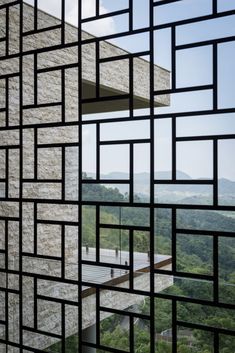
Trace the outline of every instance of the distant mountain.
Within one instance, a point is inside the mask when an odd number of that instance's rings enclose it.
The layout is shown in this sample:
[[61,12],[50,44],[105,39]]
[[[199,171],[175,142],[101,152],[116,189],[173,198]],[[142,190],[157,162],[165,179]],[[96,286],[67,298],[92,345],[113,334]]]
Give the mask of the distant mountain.
[[[182,187],[179,187],[173,184],[159,184],[159,193],[165,193],[163,194],[172,193],[177,193],[177,195],[181,197],[185,197],[185,193],[189,193],[188,197],[192,196],[191,193],[195,195],[195,190],[194,185],[184,185],[182,191]],[[136,193],[146,195],[149,191],[149,173],[144,172],[135,174],[135,185]],[[235,182],[224,178],[220,178],[219,181],[219,194],[224,195],[229,198],[235,198]],[[127,173],[119,172],[114,172],[107,174],[102,174],[100,178],[104,180],[111,179],[124,180],[129,178],[129,175]],[[164,171],[155,173],[155,180],[167,180],[171,179],[171,171]],[[210,189],[207,185],[197,185],[196,189],[198,194],[207,195]],[[177,178],[181,180],[188,180],[192,179],[189,175],[181,171],[177,171]],[[117,186],[121,193],[127,191],[124,185]],[[87,177],[95,178],[95,173],[87,173]]]

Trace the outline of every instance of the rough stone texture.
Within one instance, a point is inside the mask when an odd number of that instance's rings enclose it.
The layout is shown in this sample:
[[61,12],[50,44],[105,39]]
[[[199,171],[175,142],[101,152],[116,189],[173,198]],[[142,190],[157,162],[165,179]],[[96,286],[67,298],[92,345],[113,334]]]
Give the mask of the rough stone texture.
[[[61,123],[62,108],[60,104],[62,93],[62,78],[60,70],[56,70],[57,65],[78,65],[78,47],[76,43],[67,48],[38,53],[37,69],[41,70],[35,78],[34,67],[35,63],[33,49],[40,49],[54,45],[60,45],[61,38],[59,29],[24,36],[23,49],[29,53],[23,57],[23,123],[24,127],[22,144],[23,162],[23,184],[22,231],[23,271],[31,275],[47,275],[60,277],[62,272],[60,259],[49,260],[31,256],[34,252],[35,216],[37,220],[36,228],[37,234],[37,255],[61,257],[61,226],[55,222],[68,222],[65,226],[64,249],[65,264],[64,273],[67,280],[78,281],[78,206],[68,202],[78,200],[78,147],[65,144],[78,144],[78,128],[76,124],[78,120],[78,67],[65,68],[65,120],[62,127],[33,127],[32,124]],[[20,165],[19,64],[19,57],[5,58],[5,41],[0,43],[0,75],[16,74],[8,79],[8,107],[6,107],[6,79],[0,78],[0,110],[8,108],[8,125],[14,129],[0,130],[0,158],[0,179],[6,179],[6,159],[8,147],[8,173],[7,177],[8,195],[13,201],[0,201],[0,217],[8,219],[8,269],[19,271],[19,224],[20,210],[19,203],[15,201],[19,196]],[[42,331],[61,334],[61,305],[52,298],[71,300],[65,309],[66,337],[77,332],[78,314],[76,304],[78,300],[78,289],[76,285],[56,282],[56,277],[54,281],[38,279],[37,287],[38,295],[51,297],[52,301],[37,299],[38,319],[38,328],[43,334],[24,331],[23,344],[33,347],[43,349],[56,342],[55,338],[47,337]],[[130,89],[128,60],[116,61],[100,64],[100,92],[103,96],[128,93]],[[134,108],[146,108],[149,104],[149,63],[137,57],[134,61]],[[87,44],[82,47],[83,60],[82,64],[83,98],[92,98],[95,94],[96,67],[95,44]],[[34,328],[34,278],[26,275],[23,278],[23,325]],[[102,290],[100,299],[103,306],[114,307],[121,310],[141,301],[143,297]],[[19,344],[19,295],[15,293],[8,293],[9,340]],[[19,5],[9,7],[9,55],[19,53]],[[85,107],[83,113],[124,110],[128,108],[128,100],[123,101],[95,104]],[[95,294],[83,298],[83,329],[95,323]],[[154,74],[155,78],[155,89],[165,90],[169,88],[170,73],[156,65]],[[125,51],[103,40],[100,44],[100,54],[101,58],[125,55]],[[0,273],[0,287],[19,290],[19,275]],[[65,200],[64,204],[40,202],[51,199],[60,200],[62,195],[62,186],[60,182],[50,182],[49,179],[62,180],[62,160],[63,148],[65,159]],[[23,24],[25,32],[33,30],[33,8],[24,4]],[[58,20],[40,11],[38,13],[39,29],[59,24]],[[143,273],[135,278],[135,289],[149,290],[149,273]],[[66,24],[65,43],[73,43],[77,41],[77,28]],[[172,277],[156,276],[156,291],[160,291],[172,284]],[[0,39],[6,35],[5,9],[0,9]],[[0,219],[0,250],[5,250],[5,221]],[[5,293],[0,290],[0,319],[6,317]],[[155,99],[156,105],[169,105],[169,99],[167,94]],[[0,181],[0,198],[6,197],[6,181]],[[0,111],[0,127],[6,126],[6,111]],[[0,252],[0,268],[5,268],[5,254]],[[0,338],[5,336],[4,326],[0,324]],[[83,32],[83,39],[93,39],[90,34]],[[8,352],[18,352],[17,348],[8,347]],[[52,107],[36,105],[54,103]],[[0,344],[0,352],[5,352],[5,347]],[[1,0],[1,4],[6,4],[12,1]],[[125,282],[118,286],[126,287],[129,283]],[[49,72],[42,71],[49,68],[56,69]],[[37,85],[37,97],[35,97],[35,81]],[[101,319],[111,315],[106,313]],[[36,205],[31,199],[39,201]],[[74,121],[74,125],[65,125]]]
[[[30,54],[24,56],[23,61],[24,68],[23,83],[24,81],[23,89],[24,105],[33,104],[34,100],[34,58],[31,54],[33,49],[41,49],[50,46],[60,45],[61,37],[60,29],[56,30],[49,30],[25,36],[23,43],[23,50]],[[100,64],[100,81],[101,95],[110,95],[129,92],[129,64],[128,60],[117,60],[112,62],[104,63]],[[134,84],[135,106],[144,108],[148,107],[149,95],[149,66],[148,62],[140,58],[134,58]],[[61,79],[59,71],[50,71],[52,72],[38,74],[38,103],[60,101]],[[39,53],[38,56],[38,69],[53,67],[65,64],[74,64],[78,63],[78,49],[76,44],[72,44],[68,48]],[[84,85],[83,89],[84,93],[84,97],[90,98],[94,97],[95,91],[94,86],[96,81],[95,46],[93,43],[83,45],[82,53],[83,55],[83,78]],[[66,96],[67,100],[66,104],[71,108],[68,111],[67,121],[77,120],[78,112],[78,105],[77,68],[66,69]],[[19,15],[18,6],[14,6],[10,8],[10,26],[9,30],[10,36],[9,50],[11,54],[17,53],[19,49]],[[170,77],[169,72],[155,65],[155,89],[161,90],[168,89],[170,84]],[[126,54],[127,52],[107,42],[104,41],[100,43],[100,54],[102,58]],[[0,72],[11,73],[18,71],[19,65],[19,58],[11,58],[13,59],[0,60]],[[27,32],[33,29],[33,8],[24,3],[24,31]],[[103,111],[128,109],[127,101],[119,101],[117,105],[114,100],[113,104],[107,103],[103,103],[99,105],[99,110]],[[59,24],[59,20],[39,11],[39,22],[42,28]],[[72,43],[77,42],[77,28],[70,25],[65,25],[65,31],[66,43]],[[155,98],[156,105],[169,105],[169,95],[163,95]],[[97,112],[98,107],[91,104],[84,108],[84,112]],[[0,33],[5,31],[5,21],[0,21]],[[89,34],[83,31],[83,39],[89,39],[94,38]],[[4,9],[0,11],[0,18],[4,16]],[[49,117],[44,115],[45,122],[50,121]],[[4,84],[4,81],[0,81],[0,90]],[[43,89],[46,81],[47,90]],[[19,88],[15,87],[16,96]]]

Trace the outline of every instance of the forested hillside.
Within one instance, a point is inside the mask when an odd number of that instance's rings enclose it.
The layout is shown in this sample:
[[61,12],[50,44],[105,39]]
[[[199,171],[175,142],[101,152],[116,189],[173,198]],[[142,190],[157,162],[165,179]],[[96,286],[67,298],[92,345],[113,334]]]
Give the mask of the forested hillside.
[[[177,210],[177,229],[197,229],[202,231],[202,235],[177,234],[176,239],[177,255],[176,262],[178,271],[213,276],[213,236],[203,235],[203,230],[227,232],[235,232],[235,219],[231,213],[193,210]],[[235,330],[235,311],[223,309],[218,310],[208,305],[203,305],[181,302],[177,304],[178,321],[179,320]],[[219,248],[218,268],[219,276],[219,298],[221,302],[235,304],[235,242],[233,237],[219,237]],[[155,307],[156,353],[168,353],[172,352],[171,345],[172,311],[171,300],[155,299]],[[134,208],[102,207],[101,214],[101,223],[114,224],[140,225],[149,226],[149,210],[141,207]],[[178,332],[178,353],[212,353],[214,344],[212,333],[200,330],[191,330],[181,327]],[[101,343],[106,346],[129,351],[128,331],[124,319],[114,315],[101,323]],[[165,290],[164,293],[185,297],[207,300],[213,300],[213,285],[211,281],[174,278],[174,285]],[[171,209],[159,208],[155,212],[155,253],[171,255]],[[128,250],[128,232],[116,231],[110,229],[100,230],[100,244],[102,248],[114,249],[121,246],[121,250]],[[95,246],[95,206],[85,206],[83,210],[83,245]],[[118,189],[108,189],[103,186],[88,184],[84,190],[91,199],[103,199],[119,201],[125,200],[125,196],[120,193]],[[136,352],[149,353],[149,321],[136,320],[135,327],[135,342]],[[149,248],[149,233],[137,231],[134,235],[134,251],[148,252]],[[235,353],[235,337],[220,335],[220,353]],[[76,352],[75,346],[77,341],[76,335],[67,339],[69,353]],[[150,310],[149,300],[145,300],[139,307],[140,312],[148,314]],[[167,335],[162,335],[164,330]]]

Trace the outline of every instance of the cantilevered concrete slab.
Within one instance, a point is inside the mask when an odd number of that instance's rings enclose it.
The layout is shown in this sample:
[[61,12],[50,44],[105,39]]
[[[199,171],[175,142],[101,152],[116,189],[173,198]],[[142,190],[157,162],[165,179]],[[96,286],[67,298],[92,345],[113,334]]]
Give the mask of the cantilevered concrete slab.
[[[23,89],[24,99],[24,105],[35,105],[34,94],[35,86],[34,69],[38,70],[37,78],[38,84],[38,104],[42,103],[55,102],[59,100],[61,85],[61,76],[56,69],[63,65],[71,65],[70,69],[66,70],[65,81],[66,104],[74,113],[78,113],[78,72],[77,68],[78,58],[78,29],[67,23],[65,27],[65,35],[66,43],[62,49],[61,44],[61,29],[45,30],[46,27],[60,25],[61,21],[42,11],[38,11],[39,32],[34,32],[34,8],[24,2],[23,9],[24,33],[23,41],[24,61]],[[100,100],[93,103],[88,101],[96,97],[96,50],[93,36],[83,31],[83,38],[86,42],[82,47],[82,96],[85,100],[83,106],[83,114],[117,111],[129,109],[129,101],[130,85],[129,74],[133,75],[133,103],[135,109],[149,108],[150,74],[148,61],[138,57],[133,59],[133,74],[129,70],[129,59],[124,59],[101,63],[99,68]],[[19,4],[9,8],[10,15],[9,20],[10,30],[9,55],[19,52]],[[105,41],[100,41],[100,59],[120,57],[124,56],[128,57],[128,52],[116,46]],[[170,84],[170,72],[156,65],[154,71],[155,89],[161,90],[168,89]],[[8,75],[19,70],[19,58],[13,58],[5,60],[0,58],[0,74]],[[162,95],[155,98],[155,106],[169,106],[169,95]],[[0,32],[4,33],[5,25],[5,18],[4,13],[0,11]],[[39,51],[37,57],[37,66],[36,68],[33,56],[35,49]],[[123,98],[110,100],[111,96],[123,95]],[[0,94],[4,89],[4,82],[0,80]],[[43,89],[47,85],[46,95]],[[51,72],[45,72],[50,68]],[[0,45],[5,45],[2,41]]]
[[[24,346],[33,347],[37,349],[43,350],[57,342],[61,332],[61,304],[66,302],[66,337],[77,334],[78,330],[78,286],[74,283],[77,279],[77,273],[78,263],[74,263],[67,266],[66,273],[71,275],[69,279],[59,282],[60,274],[60,267],[55,265],[52,260],[43,260],[28,257],[24,266],[23,277],[23,305],[24,329],[23,338]],[[124,310],[131,306],[142,302],[144,297],[137,295],[115,291],[116,287],[123,288],[129,288],[129,275],[125,270],[113,269],[112,264],[118,265],[120,262],[120,255],[124,262],[129,260],[129,254],[127,251],[119,252],[119,256],[116,256],[115,250],[104,249],[100,249],[100,255],[103,261],[110,262],[110,267],[107,267],[83,265],[82,271],[83,277],[83,281],[93,284],[100,284],[114,287],[112,291],[103,289],[100,293],[100,305],[104,307],[120,310]],[[149,267],[150,266],[147,254],[135,252],[133,257],[136,259],[134,267],[134,289],[141,291],[149,291],[150,282]],[[96,324],[96,292],[94,287],[84,286],[82,295],[83,321],[83,329],[86,329]],[[9,310],[8,314],[9,326],[9,332],[12,342],[17,342],[19,338],[19,302],[13,294],[9,303]],[[155,275],[155,291],[160,292],[173,284],[173,280],[172,276]],[[41,278],[48,275],[48,266],[50,269],[50,279],[40,279],[37,286],[37,333],[30,328],[34,326],[35,305],[35,298],[33,294],[35,290],[34,275],[40,273]],[[155,268],[169,269],[171,265],[171,256],[155,255]],[[89,249],[89,254],[83,247],[83,260],[91,259],[95,253],[95,249]],[[12,277],[7,284],[9,288],[16,288],[17,284]],[[100,319],[102,320],[112,315],[108,312],[102,312]],[[0,286],[5,287],[5,279],[2,275],[0,279]],[[0,300],[0,312],[4,312],[4,302]],[[0,326],[0,338],[4,333],[4,328]],[[15,257],[15,266],[17,266],[18,259]],[[111,268],[113,271],[111,275]]]

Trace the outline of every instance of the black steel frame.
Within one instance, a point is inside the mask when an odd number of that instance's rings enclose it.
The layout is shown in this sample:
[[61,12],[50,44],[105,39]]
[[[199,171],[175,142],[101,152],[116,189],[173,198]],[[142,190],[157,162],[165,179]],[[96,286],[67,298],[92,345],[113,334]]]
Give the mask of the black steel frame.
[[[234,206],[219,205],[218,188],[218,141],[225,139],[235,139],[235,134],[223,135],[184,137],[176,137],[176,119],[180,117],[231,113],[235,113],[235,108],[222,109],[218,107],[218,56],[217,49],[219,44],[234,41],[234,36],[181,45],[176,45],[176,31],[179,25],[190,24],[234,15],[235,11],[217,12],[217,0],[212,0],[212,14],[159,25],[154,23],[154,9],[180,0],[171,1],[167,0],[157,1],[149,0],[149,27],[134,30],[133,23],[133,0],[129,0],[129,4],[126,9],[105,14],[99,14],[100,1],[96,0],[96,15],[82,20],[82,1],[78,0],[78,40],[68,44],[65,39],[65,0],[61,0],[61,24],[42,29],[38,28],[38,1],[34,0],[34,29],[26,32],[23,28],[24,20],[23,2],[19,0],[0,4],[0,10],[5,11],[6,23],[6,31],[0,42],[5,42],[5,54],[1,55],[0,61],[6,61],[15,58],[19,60],[19,70],[13,73],[0,72],[0,81],[5,82],[5,107],[0,109],[0,113],[5,114],[5,125],[0,127],[0,132],[19,131],[19,144],[0,145],[0,150],[5,150],[5,160],[6,176],[0,181],[5,183],[5,197],[0,199],[3,209],[5,201],[19,204],[19,217],[1,214],[0,218],[5,224],[5,248],[0,250],[0,254],[5,255],[4,265],[0,269],[1,275],[16,274],[19,279],[19,289],[1,287],[0,291],[5,293],[6,316],[0,319],[0,324],[5,327],[5,338],[0,338],[0,343],[8,348],[37,352],[41,350],[23,345],[23,329],[42,334],[37,326],[37,303],[34,308],[34,328],[24,326],[22,294],[23,288],[23,277],[33,277],[35,302],[41,298],[37,291],[37,280],[44,279],[77,285],[79,294],[77,303],[62,300],[57,300],[61,305],[61,335],[43,333],[61,340],[63,353],[65,349],[65,305],[70,304],[78,308],[78,316],[79,352],[85,346],[95,347],[111,352],[122,352],[121,350],[100,346],[100,326],[97,324],[97,344],[82,341],[82,287],[86,286],[94,288],[96,292],[96,321],[100,321],[100,310],[127,315],[130,319],[130,352],[134,352],[134,317],[142,317],[150,322],[150,352],[155,353],[155,328],[154,319],[157,314],[154,303],[156,298],[170,300],[172,304],[172,351],[177,352],[177,326],[199,329],[210,332],[214,335],[214,353],[219,352],[219,334],[234,335],[234,331],[180,321],[177,317],[177,302],[194,303],[233,310],[235,305],[221,302],[219,296],[218,244],[220,237],[234,237],[235,232],[205,231],[177,229],[177,211],[183,209],[225,211],[235,211]],[[82,268],[83,264],[110,267],[110,264],[100,262],[99,243],[99,230],[103,226],[100,222],[100,207],[104,206],[137,207],[148,208],[150,216],[149,227],[127,227],[130,232],[130,262],[128,266],[122,265],[115,267],[129,271],[129,289],[86,282],[82,278]],[[169,118],[169,114],[159,114],[155,112],[154,101],[157,95],[208,90],[213,91],[213,106],[211,110],[174,113],[170,114],[172,121],[172,180],[155,180],[154,171],[154,124],[157,119]],[[38,148],[47,148],[58,147],[58,144],[38,145],[38,128],[73,126],[78,129],[79,142],[59,144],[62,151],[62,176],[60,180],[45,180],[48,182],[61,184],[62,195],[60,200],[25,198],[23,194],[25,182],[46,182],[38,179],[38,169],[37,162]],[[130,180],[107,180],[106,183],[127,183],[130,188],[130,198],[128,203],[110,202],[84,201],[82,191],[84,185],[105,183],[100,178],[100,145],[128,143],[130,151]],[[37,210],[38,204],[78,205],[78,222],[66,221],[55,221],[51,223],[60,225],[62,237],[61,248],[61,257],[37,255],[37,223],[50,223],[50,221],[37,219]],[[213,237],[213,273],[211,276],[179,272],[176,266],[176,233],[186,234],[207,235]],[[191,180],[178,180],[176,174],[176,145],[178,141],[213,141],[213,179],[205,181]],[[213,84],[194,87],[176,88],[176,52],[185,49],[200,47],[209,45],[213,47]],[[156,203],[154,196],[154,187],[159,184],[207,184],[213,186],[213,205],[193,205]],[[207,280],[213,284],[213,300],[195,299],[154,292],[155,274],[160,274],[178,277]],[[170,208],[172,216],[172,270],[154,269],[154,245],[155,208]],[[154,90],[154,32],[163,29],[171,29],[172,71],[172,85],[170,89],[159,91]],[[100,97],[100,63],[129,59],[129,78],[130,92],[124,95],[104,97]],[[133,259],[133,230],[143,229],[150,232],[150,291],[139,291],[134,288]],[[150,203],[134,202],[133,148],[138,143],[150,144]],[[145,140],[117,141],[100,142],[100,125],[112,122],[146,120],[150,121],[150,138]],[[150,62],[149,102],[150,114],[146,116],[134,116],[133,59],[144,55],[149,56]],[[100,306],[100,293],[101,289],[144,295],[150,298],[150,315],[133,314],[127,311],[120,311]],[[149,36],[149,50],[110,58],[100,58],[99,49],[102,41],[146,32]],[[86,39],[82,38],[82,24],[99,19],[128,13],[129,19],[129,29],[121,33]],[[84,120],[82,112],[84,105],[104,101],[112,101],[126,98],[129,102],[129,115],[125,117],[105,119]],[[97,170],[96,179],[91,181],[82,178],[82,149],[83,145],[82,126],[96,124],[97,148],[96,160]],[[82,260],[82,207],[88,205],[96,207],[96,262]],[[67,200],[65,196],[65,149],[70,146],[79,146],[79,195],[77,201]],[[61,102],[39,104],[37,98],[37,74],[53,71],[58,69],[61,73]],[[78,227],[80,233],[78,248],[78,280],[67,280],[64,273],[65,261],[65,229],[68,225]],[[96,45],[96,97],[87,99],[82,96],[83,89],[82,80],[83,46],[92,43]],[[77,121],[66,122],[65,99],[65,71],[70,68],[78,68],[78,89],[79,113]],[[66,65],[62,64],[54,68],[37,69],[38,54],[71,47],[78,49],[78,63]],[[24,256],[60,261],[62,270],[59,278],[27,272],[23,270]],[[34,252],[25,254],[22,249],[23,203],[34,203]],[[25,124],[23,120],[24,111],[54,106],[61,107],[61,121],[54,123]],[[24,50],[24,39],[35,34],[57,29],[61,29],[61,43],[53,46],[28,50]],[[34,178],[23,179],[23,132],[28,129],[34,129]],[[30,55],[34,56],[34,104],[23,105],[23,58]],[[19,197],[9,197],[8,185],[9,151],[18,149],[20,157]],[[19,269],[13,270],[8,268],[8,224],[16,221],[19,228]],[[19,342],[14,342],[8,336],[8,303],[10,294],[18,295],[19,302]],[[19,78],[19,125],[10,125],[9,120],[9,81],[13,78]],[[12,8],[17,8],[20,20],[19,31],[19,52],[9,53],[9,13]],[[49,296],[43,298],[49,301],[54,301]],[[121,225],[115,227],[119,229],[126,228]]]

